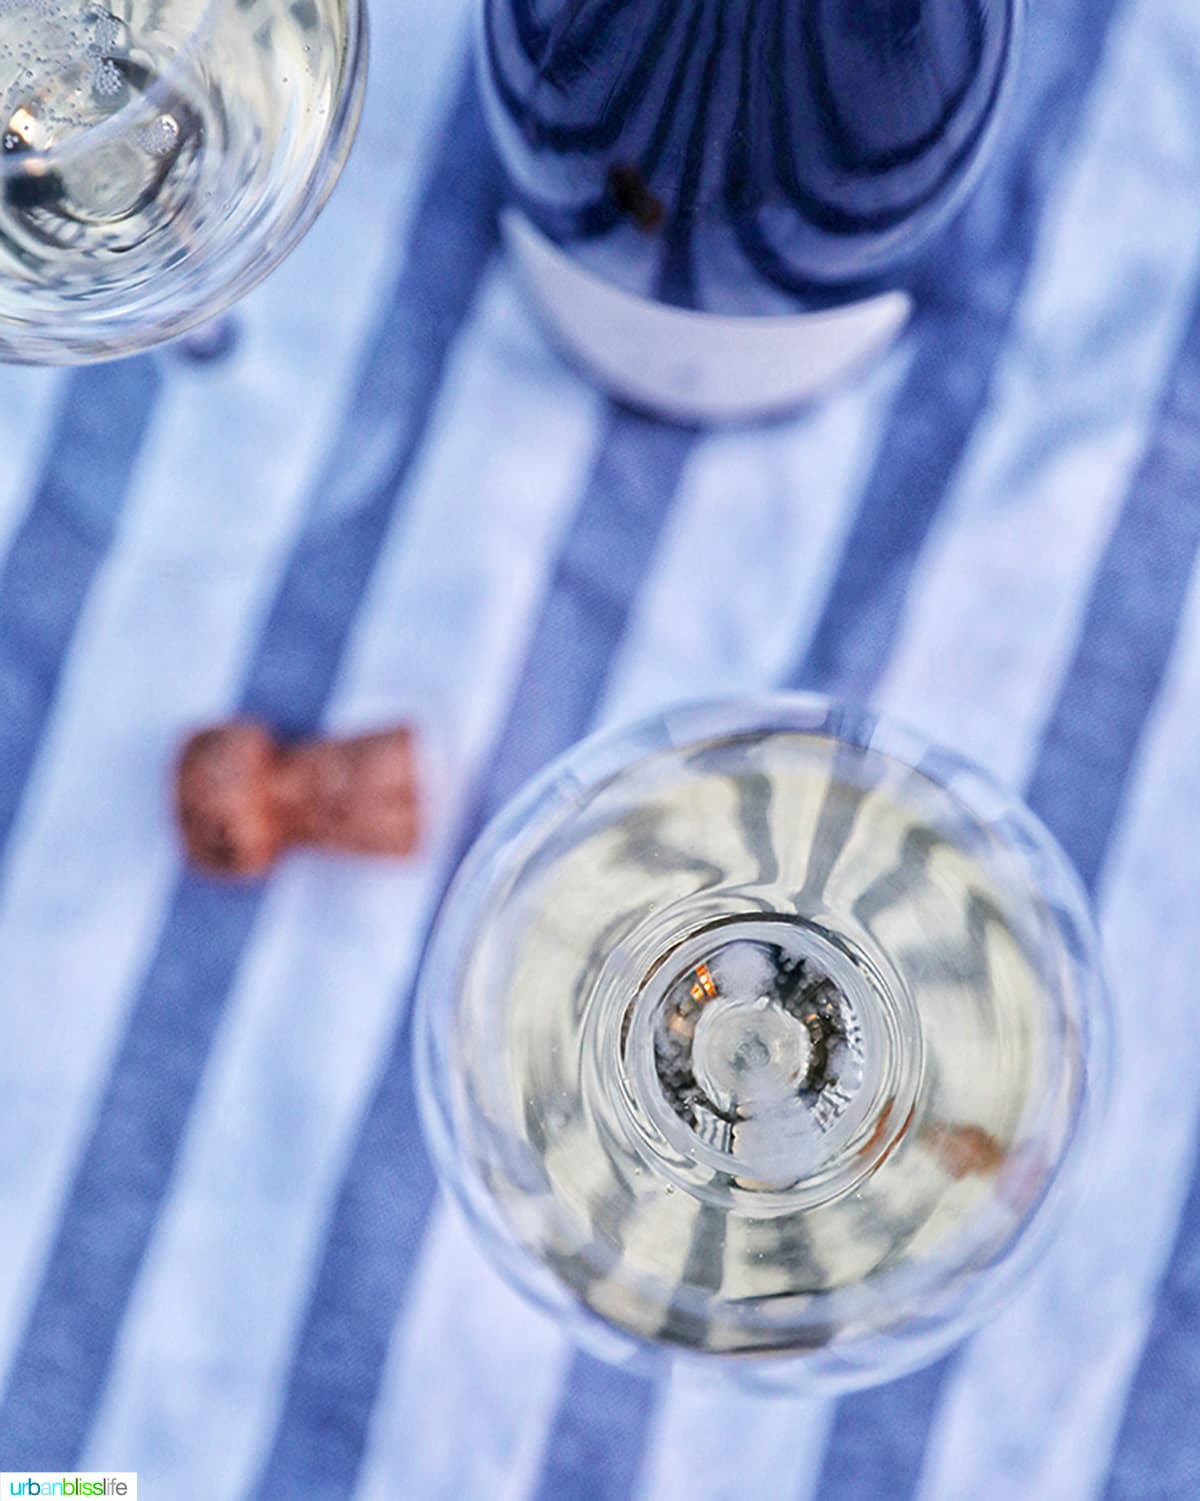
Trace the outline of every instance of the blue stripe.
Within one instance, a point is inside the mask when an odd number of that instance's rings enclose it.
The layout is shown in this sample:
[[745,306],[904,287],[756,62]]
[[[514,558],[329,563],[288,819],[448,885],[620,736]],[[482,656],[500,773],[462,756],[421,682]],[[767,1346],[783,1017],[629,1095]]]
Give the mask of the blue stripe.
[[886,1476],[888,1501],[900,1501],[915,1494],[926,1450],[929,1431],[938,1406],[950,1361],[945,1360],[889,1385],[854,1395],[839,1401],[831,1428],[817,1493],[821,1501],[876,1501],[880,1494],[880,1478]]
[[[436,1187],[418,1128],[411,1062],[411,996],[396,1042],[347,1167],[293,1365],[281,1421],[254,1495],[256,1501],[291,1501],[297,1494],[314,1492],[324,1498],[350,1497],[357,1479],[391,1333],[407,1288]],[[463,854],[483,824],[543,763],[574,743],[589,725],[676,490],[693,434],[617,411],[600,441],[598,458],[553,575],[524,663],[522,676],[475,814],[467,819],[458,855]]]
[[[1106,1501],[1177,1501],[1200,1494],[1200,1440],[1195,1417],[1200,1408],[1200,1168],[1194,1174],[1141,1359],[1133,1381],[1119,1435]],[[1143,483],[1159,500],[1154,514],[1142,518],[1147,533],[1141,544],[1141,573],[1114,602],[1125,629],[1170,636],[1173,618],[1180,609],[1200,534],[1200,500],[1195,493],[1200,466],[1200,307],[1198,303],[1160,427],[1144,467]],[[1096,731],[1123,716],[1123,704],[1111,702],[1113,692],[1143,699],[1157,684],[1159,673],[1148,673],[1127,638],[1112,636],[1104,654],[1097,653],[1092,703],[1105,706]],[[1076,797],[1080,804],[1090,800],[1081,788]]]
[[[1149,446],[1093,581],[1077,649],[1050,717],[1027,791],[1027,801],[1058,838],[1094,894],[1101,875],[1147,717],[1157,697],[1173,647],[1200,540],[1200,505],[1190,503],[1200,444],[1200,308],[1198,304],[1155,422]],[[895,1384],[842,1401],[835,1417],[819,1491],[820,1501],[864,1501],[878,1494],[877,1476],[887,1474],[890,1499],[915,1495],[929,1431],[945,1385],[959,1362],[954,1355]],[[1200,1332],[1200,1318],[1188,1327],[1169,1295],[1161,1319],[1161,1335],[1187,1354],[1197,1381],[1189,1390],[1176,1363],[1167,1382],[1157,1384],[1163,1371],[1149,1371],[1136,1401],[1170,1404],[1174,1446],[1182,1445],[1189,1399],[1200,1398],[1200,1376],[1189,1341]],[[1137,1452],[1129,1467],[1139,1485],[1166,1451],[1154,1448],[1135,1415],[1126,1431]],[[1198,1240],[1180,1257],[1184,1285],[1195,1264]],[[1145,1497],[1144,1488],[1114,1490],[1112,1501]],[[1165,1488],[1163,1498],[1190,1495],[1190,1490]],[[1200,1443],[1192,1442],[1191,1463],[1200,1464]],[[1147,1358],[1162,1358],[1152,1337]]]
[[1200,454],[1200,303],[1193,314],[1131,494],[1101,564],[1082,629],[1080,646],[1049,726],[1027,794],[1031,806],[1051,826],[1091,890],[1096,888],[1140,733],[1158,695],[1190,581],[1200,533],[1200,497],[1196,493]]
[[[1051,182],[1078,125],[1088,82],[1097,65],[1107,21],[1117,0],[1102,0],[1089,26],[1042,35],[1032,26],[1021,93],[1008,124],[1007,143],[979,197],[943,240],[917,277],[916,351],[849,534],[820,619],[804,658],[788,679],[797,686],[817,686],[861,699],[869,696],[887,659],[917,560],[987,398],[1036,246],[1043,198],[1030,187],[1035,172],[1042,187]],[[845,1489],[846,1496],[876,1496],[880,1474],[916,1477],[941,1379],[925,1371],[905,1381],[904,1422],[894,1425],[886,1391],[841,1404],[831,1437],[831,1460],[822,1477],[843,1473],[862,1489]],[[595,1367],[577,1364],[554,1430],[566,1454],[576,1451],[571,1428],[601,1399],[585,1400],[584,1391],[599,1380]],[[643,1392],[639,1429],[623,1438],[620,1453],[632,1476],[638,1472],[651,1404]],[[979,317],[960,303],[963,288],[982,284],[969,267],[985,267],[990,301]],[[860,1421],[887,1441],[888,1467],[869,1447],[857,1457]],[[575,1476],[576,1490],[556,1493],[587,1495],[599,1477]],[[1052,107],[1057,129],[1047,134],[1044,122]],[[873,1421],[870,1403],[886,1404]]]
[[[1117,0],[1102,0],[1083,44],[1068,30],[1047,37],[1031,36],[1021,94],[1008,123],[1007,146],[994,165],[985,190],[945,237],[917,277],[917,345],[906,382],[895,404],[823,611],[804,658],[788,678],[793,684],[867,698],[887,658],[916,562],[987,397],[1035,248],[1042,203],[1029,184],[1035,168],[1043,185],[1051,181],[1077,126],[1088,81],[1098,62],[1107,18]],[[554,1427],[564,1453],[582,1452],[572,1430],[601,1400],[599,1367],[577,1359]],[[637,1430],[624,1436],[620,1451],[633,1476],[639,1469],[652,1405],[643,1386]],[[991,295],[983,317],[971,317],[959,300],[964,286],[977,286],[966,268],[986,265]],[[580,1495],[600,1479],[581,1475],[573,1478]],[[1047,109],[1053,107],[1058,128],[1050,135],[1043,129]]]
[[1156,1307],[1122,1422],[1105,1501],[1189,1501],[1200,1494],[1200,1446],[1196,1431],[1197,1402],[1200,1398],[1200,1178],[1194,1176],[1168,1269],[1157,1296]]
[[56,695],[71,639],[95,574],[113,544],[134,465],[153,414],[162,381],[157,364],[147,357],[79,370],[68,382],[59,419],[49,439],[45,467],[31,505],[10,546],[0,577],[0,852],[6,846]]
[[[262,887],[229,889],[186,874],[177,883],[153,957],[144,976],[100,1112],[67,1198],[64,1213],[0,1413],[0,1468],[74,1464],[86,1436],[124,1313],[170,1178],[203,1068],[261,901]],[[420,447],[450,348],[468,314],[481,276],[495,249],[501,185],[469,70],[429,175],[412,232],[412,247],[363,370],[347,425],[313,494],[311,519],[289,561],[242,694],[242,710],[293,732],[318,726],[386,529],[394,525],[406,475]],[[367,444],[384,454],[361,491],[344,494],[346,470]],[[329,495],[339,494],[338,510],[330,512]]]
[[910,580],[927,535],[989,397],[994,373],[1011,330],[1021,288],[1033,259],[1046,198],[1079,128],[1088,84],[1097,67],[1108,24],[1119,0],[1072,0],[1053,13],[1032,5],[1017,88],[1001,133],[1001,147],[975,197],[915,273],[913,289],[917,301],[912,362],[843,551],[839,571],[805,655],[788,678],[794,686],[830,688],[861,701],[869,698],[890,652]]
[[819,1501],[875,1501],[880,1495],[880,1479],[885,1476],[887,1501],[900,1501],[915,1494],[925,1454],[929,1430],[940,1399],[948,1362],[943,1361],[886,1386],[860,1393],[838,1403],[829,1437],[818,1489]]
[[617,411],[601,439],[596,465],[556,569],[527,657],[510,718],[488,779],[483,814],[490,819],[535,772],[590,731],[615,653],[623,638],[629,611],[647,574],[659,534],[676,493],[695,436],[687,430],[663,425],[629,411]]
[[571,1380],[549,1436],[540,1484],[534,1501],[625,1501],[634,1493],[653,1409],[654,1388],[646,1381],[585,1355],[576,1357]]

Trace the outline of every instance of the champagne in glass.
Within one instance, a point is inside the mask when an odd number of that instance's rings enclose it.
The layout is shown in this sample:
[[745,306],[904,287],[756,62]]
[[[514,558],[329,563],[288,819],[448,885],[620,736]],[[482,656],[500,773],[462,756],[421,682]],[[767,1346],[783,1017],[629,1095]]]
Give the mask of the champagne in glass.
[[422,1072],[426,1119],[444,1173],[517,1283],[607,1346],[753,1358],[765,1380],[824,1391],[881,1380],[932,1357],[992,1309],[1045,1243],[1092,1130],[1106,1013],[1086,906],[1064,858],[1030,815],[973,768],[876,719],[812,700],[778,700],[757,711],[720,707],[684,713],[570,755],[485,836],[451,896],[423,983]]
[[267,273],[310,224],[345,160],[360,106],[365,58],[364,17],[354,0],[75,0],[0,0],[0,357],[62,363],[124,353],[184,330],[218,311]]

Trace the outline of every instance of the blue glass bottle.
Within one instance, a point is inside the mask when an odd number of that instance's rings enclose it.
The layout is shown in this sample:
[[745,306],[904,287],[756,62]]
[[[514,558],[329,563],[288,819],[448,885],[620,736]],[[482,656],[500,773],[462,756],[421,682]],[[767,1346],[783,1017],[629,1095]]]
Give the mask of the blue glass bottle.
[[[512,184],[514,207],[505,227],[541,306],[566,342],[622,394],[680,416],[742,415],[811,394],[893,334],[908,313],[908,297],[894,291],[906,262],[961,202],[984,157],[1012,71],[1020,0],[482,0],[482,68],[489,119]],[[677,346],[677,381],[647,373],[647,362],[669,360]]]

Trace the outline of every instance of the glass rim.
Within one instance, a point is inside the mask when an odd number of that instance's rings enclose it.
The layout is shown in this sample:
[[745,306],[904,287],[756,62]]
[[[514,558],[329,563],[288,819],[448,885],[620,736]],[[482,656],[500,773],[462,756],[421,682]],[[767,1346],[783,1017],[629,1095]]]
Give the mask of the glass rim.
[[[447,1025],[456,1015],[456,991],[484,901],[536,845],[556,811],[564,811],[649,754],[773,732],[831,738],[884,756],[925,776],[959,803],[988,833],[998,821],[1009,837],[1002,849],[1018,861],[1030,893],[1055,929],[1074,984],[1058,986],[1076,997],[1078,1038],[1077,1086],[1069,1103],[1060,1152],[1038,1197],[1023,1208],[1009,1237],[983,1265],[970,1257],[971,1236],[964,1232],[917,1268],[889,1269],[876,1278],[859,1314],[927,1296],[939,1310],[937,1331],[914,1353],[911,1335],[900,1341],[877,1328],[869,1335],[889,1347],[887,1378],[924,1363],[968,1333],[1004,1300],[1040,1253],[1077,1193],[1107,1095],[1113,1020],[1090,902],[1074,867],[1050,831],[1017,794],[985,769],[901,721],[818,693],[788,693],[685,703],[634,723],[591,735],[548,764],[495,815],[469,851],[446,894],[419,976],[414,1035],[418,1101],[425,1133],[442,1178],[508,1279],[524,1294],[574,1327],[581,1340],[609,1359],[694,1361],[711,1370],[714,1359],[746,1370],[772,1368],[766,1382],[802,1380],[809,1356],[791,1349],[727,1355],[663,1344],[603,1318],[577,1298],[517,1235],[472,1161],[445,1087],[452,1072]],[[836,1384],[842,1390],[884,1378],[873,1372]],[[828,1294],[816,1294],[814,1315],[813,1324],[829,1313]]]

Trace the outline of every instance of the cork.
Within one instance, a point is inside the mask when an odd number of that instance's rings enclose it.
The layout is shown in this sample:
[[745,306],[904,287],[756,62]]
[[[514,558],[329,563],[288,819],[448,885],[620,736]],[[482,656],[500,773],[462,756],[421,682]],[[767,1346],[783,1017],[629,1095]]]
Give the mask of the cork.
[[414,850],[418,836],[419,817],[412,732],[403,726],[346,739],[317,740],[282,746],[265,726],[252,721],[239,721],[197,732],[184,745],[178,763],[175,787],[176,812],[188,857],[198,868],[222,876],[248,878],[265,876],[288,849],[303,847],[370,856],[405,856]]

